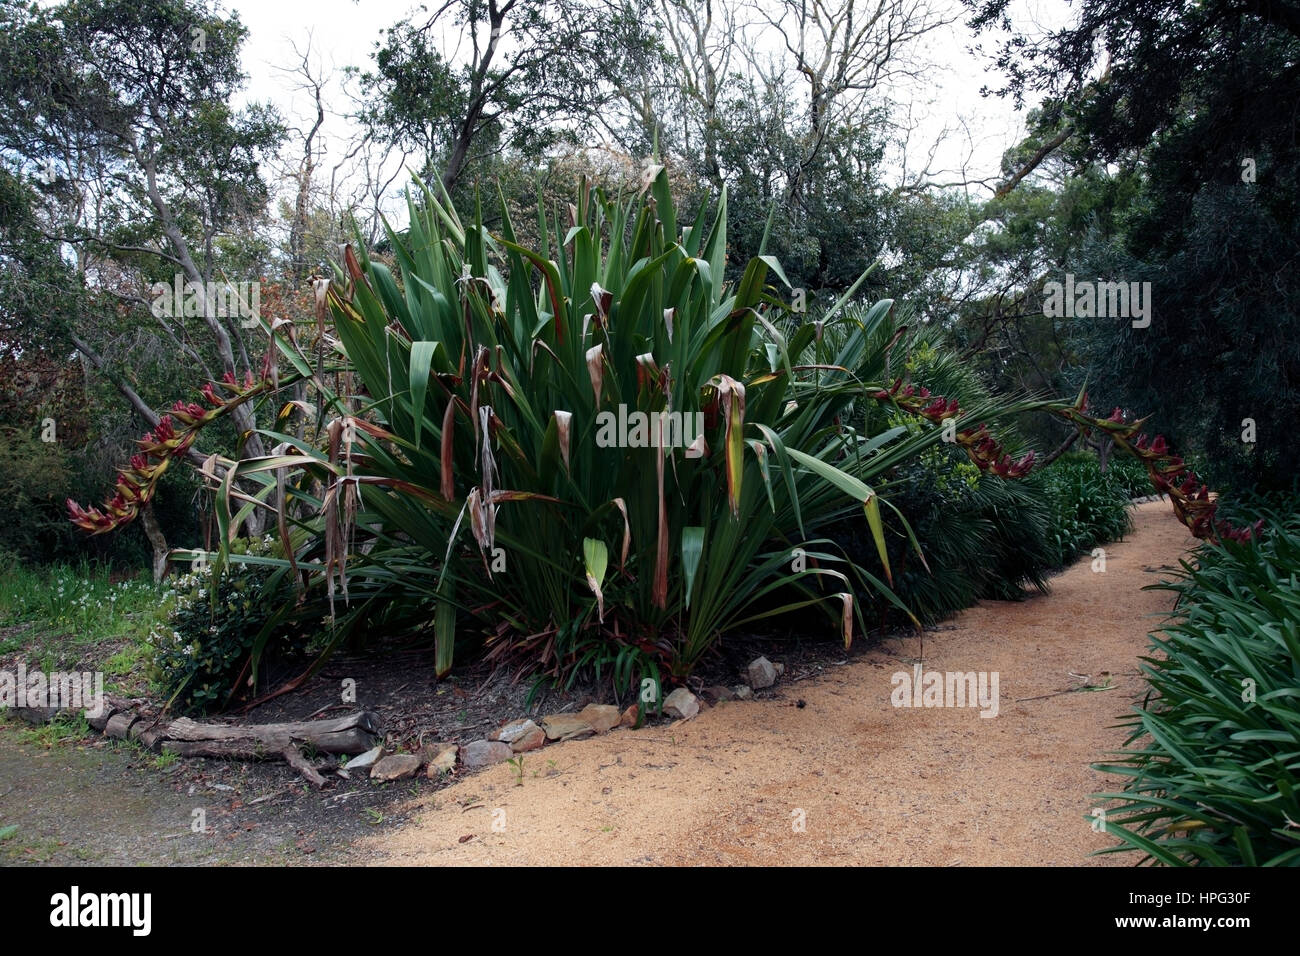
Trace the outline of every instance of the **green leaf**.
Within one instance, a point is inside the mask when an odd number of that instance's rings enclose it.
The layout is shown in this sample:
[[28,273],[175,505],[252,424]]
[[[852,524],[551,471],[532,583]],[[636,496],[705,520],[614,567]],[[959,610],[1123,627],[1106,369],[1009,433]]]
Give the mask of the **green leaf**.
[[685,592],[684,601],[686,609],[691,608],[691,597],[704,546],[705,528],[697,526],[691,526],[682,528],[682,555]]
[[603,622],[604,608],[604,597],[602,588],[608,565],[608,550],[604,541],[597,539],[583,538],[583,553],[587,584],[595,595],[597,599],[599,619]]
[[414,423],[414,447],[418,450],[421,445],[421,439],[425,426],[424,405],[434,352],[439,346],[439,342],[427,341],[412,342],[411,349],[409,374],[412,411]]

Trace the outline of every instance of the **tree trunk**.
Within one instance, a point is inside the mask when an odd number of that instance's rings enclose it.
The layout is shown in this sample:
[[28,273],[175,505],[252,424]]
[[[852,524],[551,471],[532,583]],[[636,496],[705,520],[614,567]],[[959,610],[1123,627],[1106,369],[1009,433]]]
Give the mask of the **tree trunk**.
[[140,510],[143,528],[153,550],[153,559],[152,564],[154,583],[160,583],[167,573],[169,549],[165,538],[153,510],[152,501],[148,501]]

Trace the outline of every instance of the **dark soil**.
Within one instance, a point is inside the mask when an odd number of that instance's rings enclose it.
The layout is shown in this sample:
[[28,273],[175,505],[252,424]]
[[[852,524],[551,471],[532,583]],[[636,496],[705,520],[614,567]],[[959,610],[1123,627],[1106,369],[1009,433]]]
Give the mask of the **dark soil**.
[[[438,807],[438,791],[454,782],[424,777],[387,784],[372,783],[364,773],[347,777],[333,772],[341,761],[327,755],[315,759],[329,785],[317,792],[284,763],[161,758],[130,743],[113,741],[69,724],[38,730],[16,719],[0,719],[0,834],[11,824],[19,828],[0,844],[0,864],[338,864],[346,861],[357,838],[402,824],[413,812]],[[218,721],[262,723],[335,717],[362,708],[380,716],[386,752],[418,752],[422,744],[441,741],[465,744],[482,738],[508,719],[582,709],[588,703],[632,703],[632,691],[616,694],[610,681],[586,680],[565,691],[541,685],[527,702],[535,684],[481,664],[461,667],[442,682],[435,680],[431,650],[405,648],[380,651],[361,657],[336,656],[294,691],[273,696],[247,711],[207,718]],[[860,640],[847,652],[833,634],[816,640],[776,631],[743,639],[731,637],[724,649],[703,661],[689,682],[691,689],[743,683],[746,664],[762,653],[787,669],[776,688],[755,694],[760,699],[863,653],[868,642]],[[60,668],[91,670],[122,646],[111,642],[89,648],[70,643],[57,657]],[[15,668],[22,653],[2,655],[0,667]],[[195,832],[196,811],[202,811],[204,832]],[[137,678],[121,688],[144,691]],[[162,703],[155,700],[144,708],[157,714]],[[276,668],[276,681],[294,672]],[[355,701],[345,699],[345,689],[355,689]]]

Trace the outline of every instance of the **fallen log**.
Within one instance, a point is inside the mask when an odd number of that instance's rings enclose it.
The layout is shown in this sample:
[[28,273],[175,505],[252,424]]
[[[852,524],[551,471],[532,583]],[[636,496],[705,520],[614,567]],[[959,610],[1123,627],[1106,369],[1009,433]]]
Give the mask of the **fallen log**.
[[105,728],[105,734],[112,738],[123,740],[127,739],[130,728],[139,718],[134,712],[130,711],[115,713],[108,721]]
[[305,747],[320,753],[358,755],[371,749],[378,743],[381,727],[376,714],[364,711],[329,720],[243,725],[198,722],[184,717],[169,721],[140,716],[129,701],[114,700],[108,702],[103,712],[90,719],[92,726],[117,739],[133,739],[149,750],[173,753],[179,756],[251,760],[283,759],[308,781],[318,788],[325,786],[325,779],[302,753]]
[[353,755],[363,753],[374,746],[379,727],[378,718],[370,712],[360,711],[347,716],[330,720],[250,725],[233,725],[202,723],[186,718],[174,719],[160,734],[162,750],[184,756],[238,757],[248,759],[279,756],[287,747],[305,745],[324,753]]

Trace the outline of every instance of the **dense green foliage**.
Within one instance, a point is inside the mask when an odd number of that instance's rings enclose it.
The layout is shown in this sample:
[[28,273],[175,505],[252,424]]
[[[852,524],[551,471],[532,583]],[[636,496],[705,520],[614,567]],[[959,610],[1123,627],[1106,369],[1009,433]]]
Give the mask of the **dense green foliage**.
[[[25,437],[40,435],[45,414],[56,419],[58,450],[41,450],[50,476],[5,464],[4,482],[32,502],[39,520],[56,492],[66,496],[111,479],[134,450],[127,444],[141,417],[150,424],[195,370],[212,379],[250,366],[258,352],[238,317],[203,296],[194,297],[195,310],[157,308],[152,284],[246,282],[265,274],[270,254],[265,215],[272,193],[267,163],[286,133],[272,108],[233,104],[244,81],[239,53],[247,32],[237,17],[207,0],[157,0],[144,4],[107,0],[76,0],[52,5],[0,0],[0,361],[0,395],[13,391],[14,380],[47,379],[29,398],[54,406],[35,416],[0,399],[0,427]],[[42,560],[66,559],[69,543],[47,526],[20,544],[24,554]],[[168,514],[157,514],[167,533],[193,544],[195,525],[177,497]],[[212,430],[208,451],[232,450],[256,422],[242,413],[232,427]],[[48,380],[62,380],[72,401],[54,402]],[[120,551],[114,557],[140,559],[140,539],[131,555]],[[276,308],[269,294],[261,308]]]
[[[922,623],[933,623],[973,604],[978,599],[1021,600],[1028,588],[1046,592],[1050,574],[1100,545],[1122,538],[1131,528],[1129,492],[1118,476],[1103,475],[1094,456],[1083,454],[1061,460],[1023,479],[1011,481],[974,471],[954,449],[939,447],[901,473],[900,491],[891,499],[913,527],[926,558],[925,566],[895,540],[890,554],[895,566],[895,592]],[[875,570],[867,538],[854,527],[836,535],[852,558]]]
[[1300,840],[1294,826],[1300,818],[1300,773],[1296,761],[1300,740],[1300,515],[1255,507],[1248,518],[1264,517],[1271,531],[1261,543],[1201,547],[1174,582],[1162,586],[1179,596],[1174,620],[1153,636],[1152,653],[1142,664],[1154,695],[1131,720],[1127,752],[1101,768],[1122,776],[1124,792],[1101,796],[1121,803],[1106,811],[1105,826],[1123,841],[1118,851],[1140,851],[1146,859],[1168,864],[1233,865],[1300,865]]
[[1102,472],[1095,457],[1082,453],[1071,456],[1063,456],[1043,473],[1044,492],[1051,509],[1047,521],[1047,536],[1053,567],[1059,567],[1100,545],[1120,539],[1131,530],[1132,522],[1128,509],[1131,493],[1121,473]]
[[[887,535],[897,595],[918,619],[929,624],[971,605],[976,599],[1019,600],[1028,588],[1047,590],[1047,576],[1095,546],[1122,537],[1129,529],[1129,498],[1151,492],[1145,469],[1135,459],[1113,458],[1104,476],[1095,454],[1069,452],[1052,465],[1014,481],[978,469],[958,447],[942,442],[907,463],[880,486],[915,532],[926,560],[921,561],[902,534]],[[902,341],[891,352],[891,373],[926,383],[934,392],[956,398],[965,406],[991,401],[992,393],[976,373],[946,341],[920,332]],[[878,574],[884,573],[865,527],[855,520],[841,523],[832,534],[854,561]],[[900,425],[919,430],[928,425],[921,417],[874,405],[862,408],[865,430]],[[1024,444],[1014,428],[1004,427],[1001,432],[1012,454],[1020,453]],[[882,607],[881,618],[901,620]]]
[[[156,627],[147,639],[152,651],[150,675],[177,711],[204,713],[220,708],[254,682],[250,662],[254,641],[279,609],[293,598],[273,571],[264,565],[235,563],[214,579],[212,565],[203,563],[173,581],[175,596],[165,622]],[[284,630],[277,632],[261,662],[263,667],[272,659],[304,650],[306,643]],[[237,541],[230,551],[238,556],[267,557],[275,551],[269,538]]]

